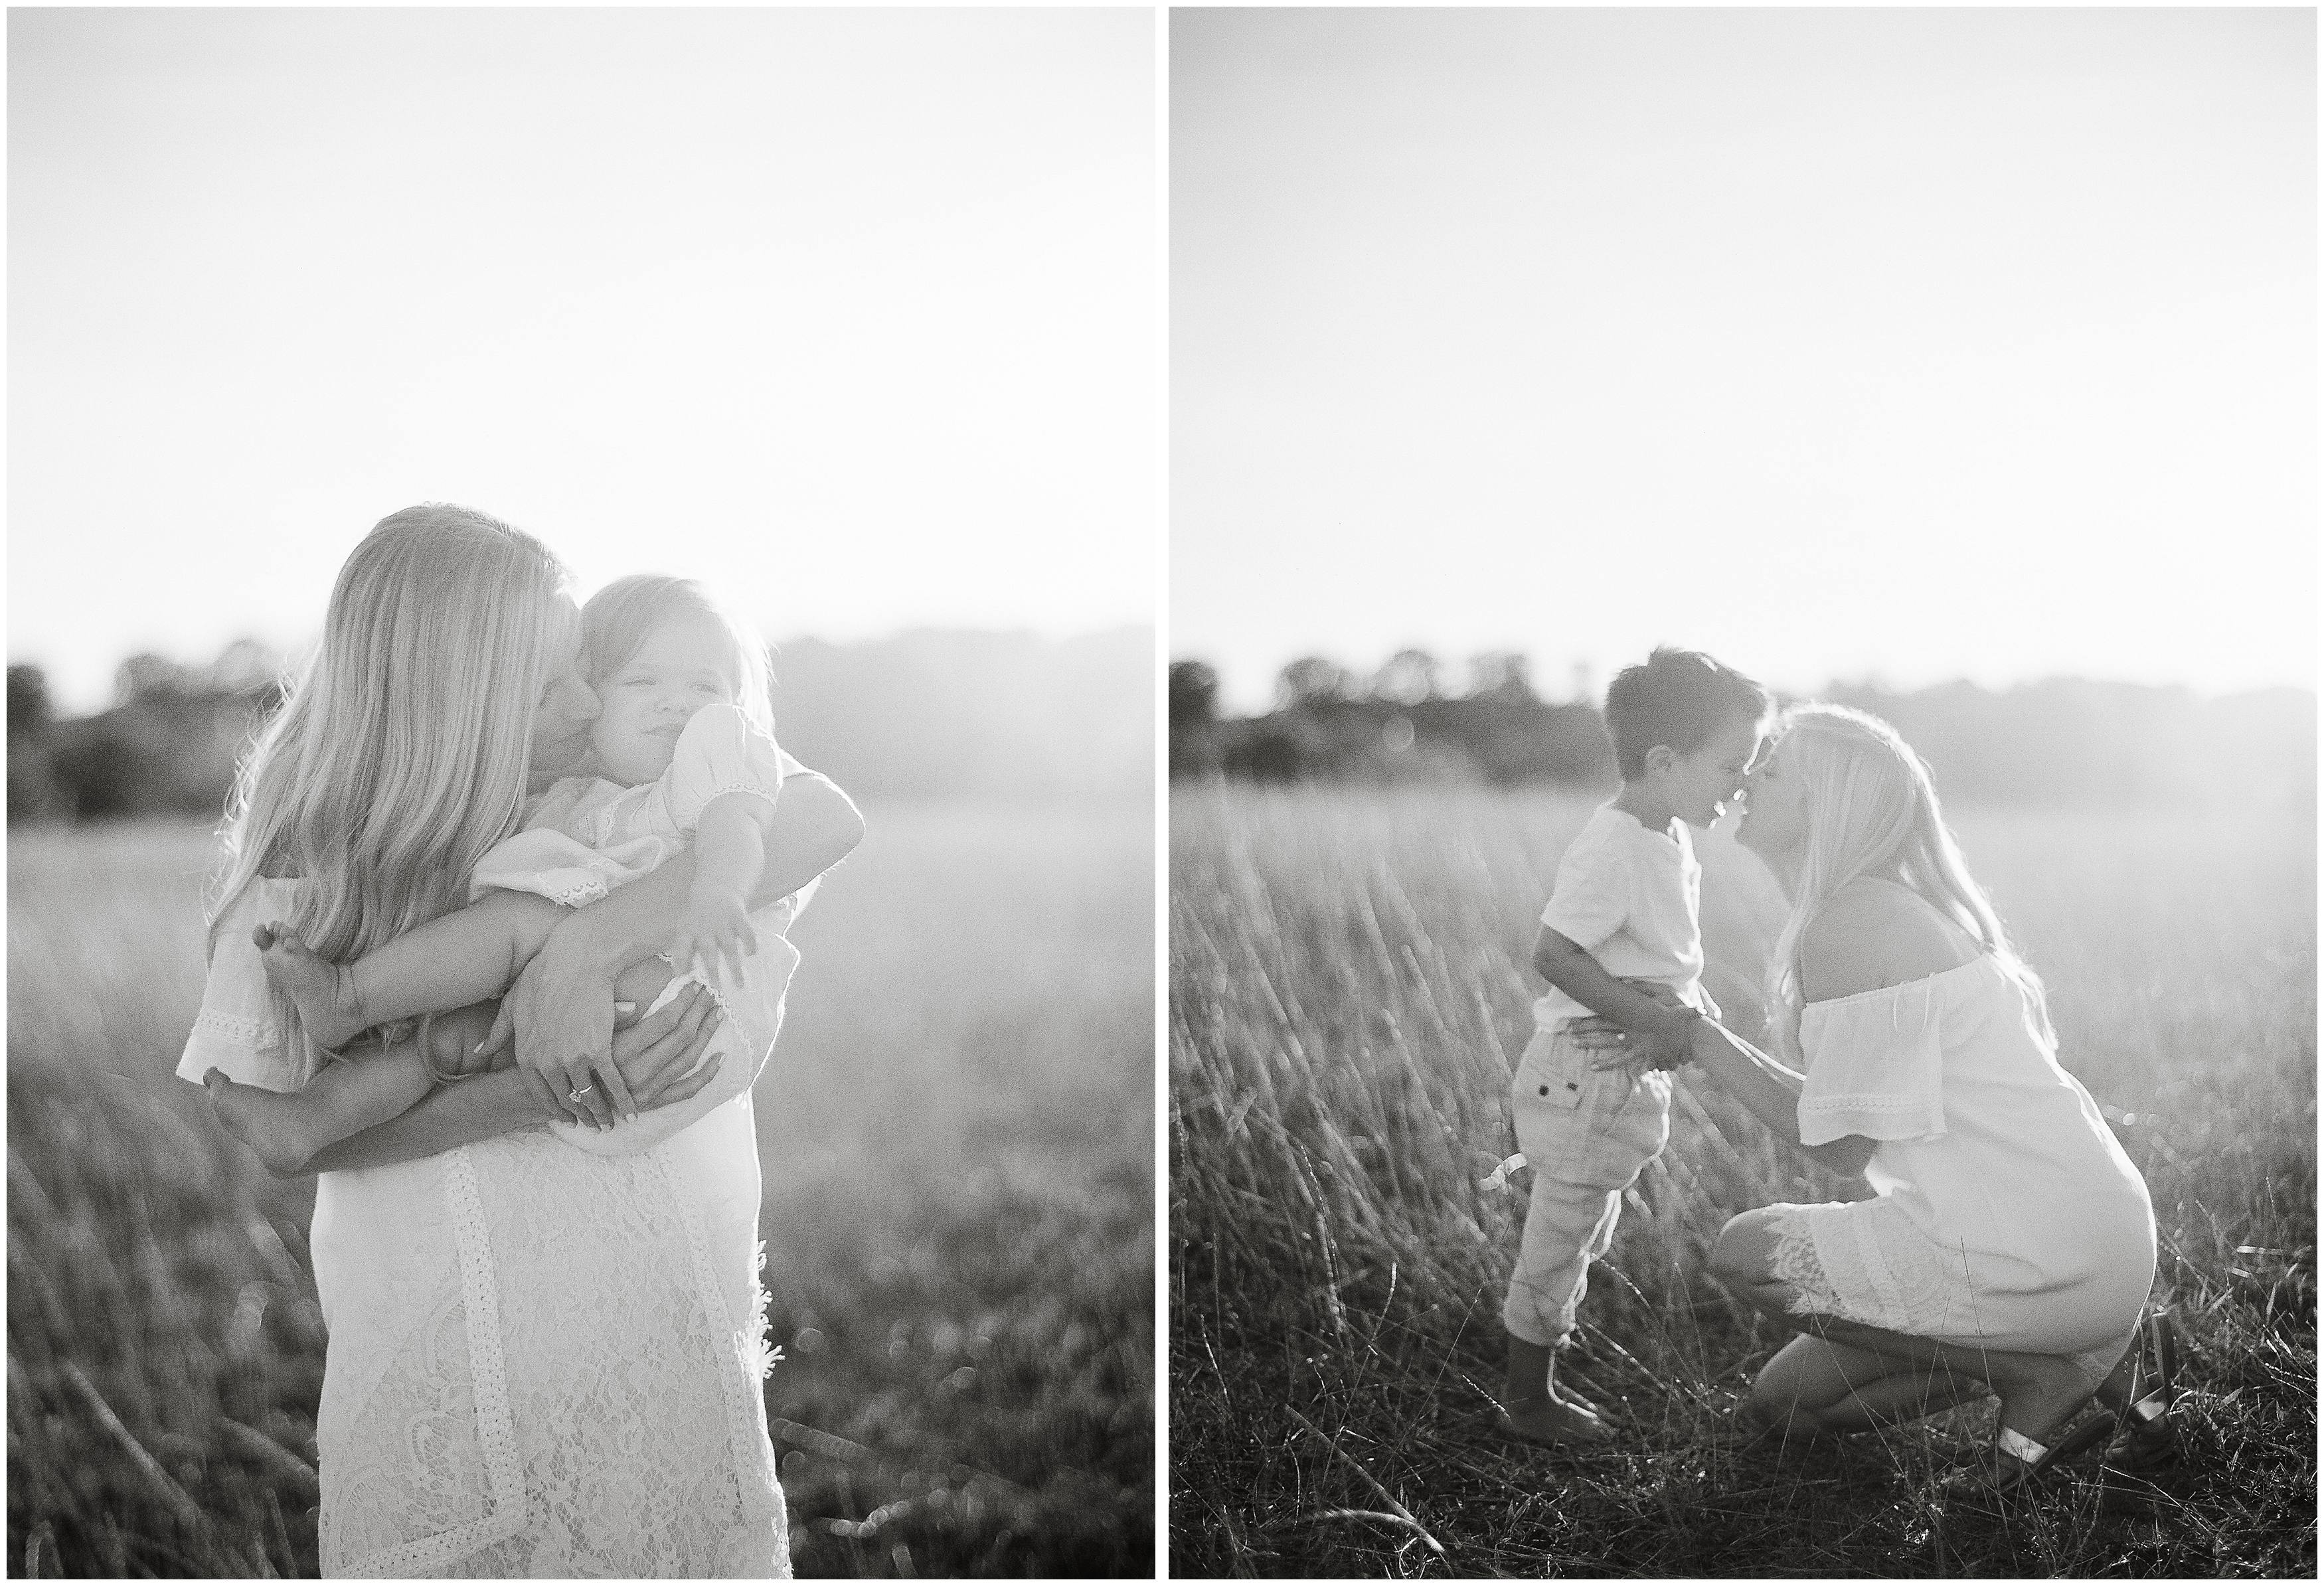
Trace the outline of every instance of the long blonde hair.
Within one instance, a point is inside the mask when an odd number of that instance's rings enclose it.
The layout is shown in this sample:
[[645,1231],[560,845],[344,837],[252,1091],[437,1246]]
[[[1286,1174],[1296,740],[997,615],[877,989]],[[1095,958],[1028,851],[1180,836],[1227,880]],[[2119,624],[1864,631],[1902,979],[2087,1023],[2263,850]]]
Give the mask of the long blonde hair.
[[[459,905],[476,861],[518,824],[535,710],[556,661],[567,570],[537,539],[471,508],[428,503],[383,518],[349,555],[331,595],[322,640],[244,759],[228,808],[209,915],[212,936],[244,891],[261,877],[295,877],[304,881],[290,925],[323,958],[345,963]],[[311,1075],[320,1058],[285,998],[276,1007],[302,1071]]]
[[1797,1032],[1803,1002],[1799,967],[1800,945],[1807,927],[1842,888],[1867,876],[1901,883],[1967,934],[2025,994],[2035,1026],[2045,1040],[2054,1039],[2041,982],[2015,950],[1990,900],[1970,874],[1941,814],[1927,765],[1889,724],[1867,714],[1835,705],[1804,704],[1787,710],[1777,729],[1789,765],[1803,785],[1807,834],[1788,917],[1771,956],[1768,982],[1770,1028],[1784,1055],[1799,1057]]
[[650,631],[669,616],[681,613],[707,616],[724,628],[733,647],[741,680],[737,706],[753,725],[772,735],[771,669],[767,645],[726,604],[699,581],[664,575],[638,573],[616,580],[594,595],[582,609],[584,669],[589,683],[601,688],[638,650]]

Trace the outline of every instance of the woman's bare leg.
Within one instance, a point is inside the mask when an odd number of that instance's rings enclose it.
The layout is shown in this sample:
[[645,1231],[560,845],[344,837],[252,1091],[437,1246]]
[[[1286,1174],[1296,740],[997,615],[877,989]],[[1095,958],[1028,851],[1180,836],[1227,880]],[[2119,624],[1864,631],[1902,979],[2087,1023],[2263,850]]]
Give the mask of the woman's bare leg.
[[526,893],[495,891],[470,906],[421,925],[344,966],[323,959],[284,926],[262,925],[254,935],[269,980],[298,1008],[301,1022],[318,1046],[333,1050],[365,1029],[386,1021],[460,1008],[500,994],[540,948],[565,910],[547,899]]
[[1776,1234],[1770,1219],[1748,1212],[1729,1222],[1711,1257],[1713,1272],[1745,1301],[1783,1324],[1862,1351],[1885,1357],[1900,1368],[1917,1368],[1925,1375],[1941,1374],[1989,1386],[2001,1398],[2000,1427],[2044,1444],[2051,1441],[2097,1388],[2082,1364],[2070,1357],[1997,1351],[1948,1344],[1835,1316],[1794,1314],[1787,1308],[1797,1297],[1789,1285],[1773,1275],[1772,1259]]
[[1795,1429],[1821,1434],[1847,1433],[1913,1420],[1985,1395],[1984,1383],[1915,1365],[1901,1365],[1888,1356],[1803,1333],[1791,1341],[1761,1369],[1745,1409],[1753,1418],[1784,1427],[1787,1436]]

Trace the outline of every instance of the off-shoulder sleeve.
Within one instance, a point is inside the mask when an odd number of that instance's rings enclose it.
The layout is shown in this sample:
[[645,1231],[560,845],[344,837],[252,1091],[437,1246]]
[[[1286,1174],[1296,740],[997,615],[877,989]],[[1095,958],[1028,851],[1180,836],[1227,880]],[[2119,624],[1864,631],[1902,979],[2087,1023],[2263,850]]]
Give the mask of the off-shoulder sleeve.
[[1797,1107],[1802,1145],[1817,1147],[1851,1135],[1894,1141],[1939,1138],[1947,1132],[1941,1089],[1942,1028],[1941,1000],[1932,981],[1923,980],[1849,998],[1807,1005],[1799,1031],[1808,1070]]
[[669,815],[680,832],[691,835],[706,804],[723,794],[744,791],[775,803],[789,761],[770,736],[755,729],[737,707],[718,703],[705,707],[689,719],[677,746],[668,777]]
[[262,881],[246,889],[217,926],[202,1003],[176,1070],[177,1076],[198,1083],[212,1067],[223,1071],[230,1079],[279,1092],[299,1089],[302,1077],[289,1050],[252,932],[256,925],[288,913],[290,883]]

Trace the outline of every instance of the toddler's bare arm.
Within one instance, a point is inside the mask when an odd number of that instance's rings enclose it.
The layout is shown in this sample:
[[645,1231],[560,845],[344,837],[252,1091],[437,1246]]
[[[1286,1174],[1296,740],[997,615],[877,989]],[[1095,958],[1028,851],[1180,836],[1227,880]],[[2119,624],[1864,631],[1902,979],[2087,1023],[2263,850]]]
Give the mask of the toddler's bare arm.
[[372,1023],[460,1009],[501,995],[538,952],[567,909],[545,898],[528,893],[495,890],[471,905],[420,926],[368,954],[349,966],[363,1010]]
[[1606,972],[1584,948],[1545,925],[1538,930],[1532,964],[1543,978],[1591,1010],[1619,1024],[1632,1037],[1633,1061],[1646,1066],[1675,1067],[1689,1059],[1688,1027],[1699,1017],[1692,1010],[1669,1007]]
[[763,873],[776,807],[757,795],[737,792],[719,795],[706,806],[695,829],[694,846],[696,861],[684,921],[669,943],[670,960],[682,970],[699,960],[708,966],[724,963],[739,976],[742,959],[757,952],[754,930],[749,917],[749,901]]

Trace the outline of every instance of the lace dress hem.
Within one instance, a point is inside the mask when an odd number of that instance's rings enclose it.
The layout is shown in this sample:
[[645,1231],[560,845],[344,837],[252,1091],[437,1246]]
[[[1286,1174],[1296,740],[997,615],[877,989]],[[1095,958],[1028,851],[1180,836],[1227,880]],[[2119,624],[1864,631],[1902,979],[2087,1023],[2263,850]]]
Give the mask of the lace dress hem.
[[1891,1202],[1877,1199],[1866,1202],[1774,1206],[1776,1242],[1770,1261],[1771,1274],[1794,1289],[1785,1307],[1788,1314],[1829,1315],[1914,1336],[1942,1337],[1956,1332],[1954,1296],[1966,1286],[1966,1274],[1957,1277]]

